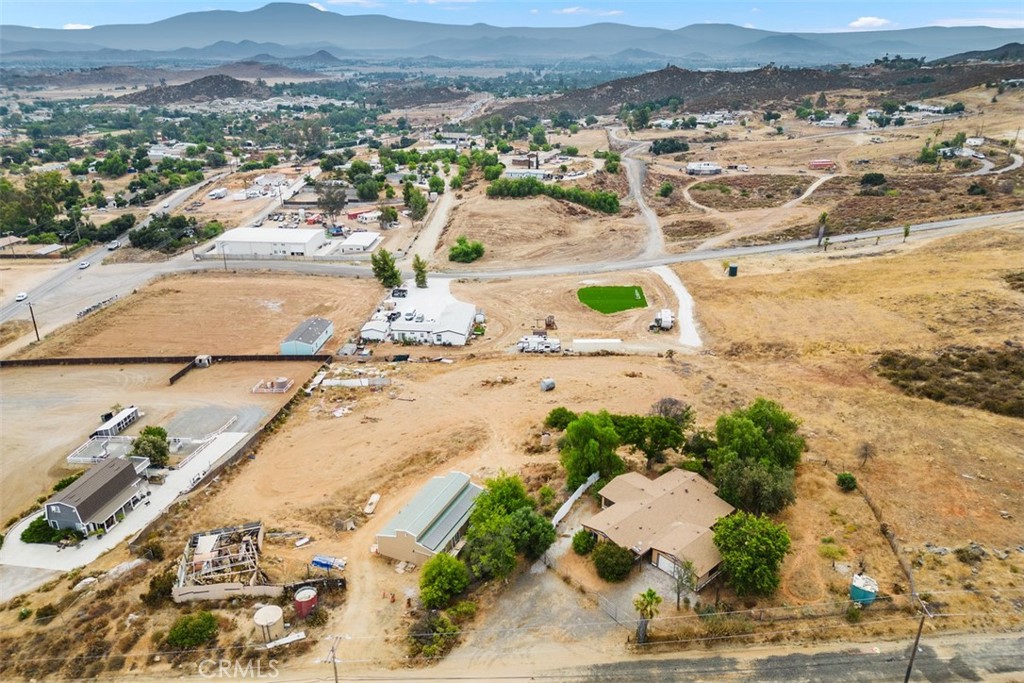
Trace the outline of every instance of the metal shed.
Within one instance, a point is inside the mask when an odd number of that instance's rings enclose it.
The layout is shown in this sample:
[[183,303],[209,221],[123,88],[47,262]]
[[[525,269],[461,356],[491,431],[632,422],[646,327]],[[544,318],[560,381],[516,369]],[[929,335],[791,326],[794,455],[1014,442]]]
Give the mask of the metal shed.
[[333,323],[329,320],[317,317],[311,317],[304,321],[291,332],[286,339],[281,342],[279,352],[283,355],[315,355],[333,335],[334,330]]

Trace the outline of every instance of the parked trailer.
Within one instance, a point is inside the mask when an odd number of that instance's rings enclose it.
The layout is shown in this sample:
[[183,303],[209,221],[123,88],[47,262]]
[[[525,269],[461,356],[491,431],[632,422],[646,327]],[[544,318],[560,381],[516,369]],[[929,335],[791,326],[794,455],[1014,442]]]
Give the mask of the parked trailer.
[[228,192],[227,188],[216,188],[208,193],[208,199],[220,199],[226,197]]
[[556,338],[552,338],[542,335],[529,335],[521,338],[517,344],[517,350],[521,352],[530,353],[561,353],[561,345],[560,340]]
[[650,327],[651,331],[660,330],[668,331],[672,329],[674,325],[674,317],[672,311],[668,309],[662,309],[655,317],[653,322]]

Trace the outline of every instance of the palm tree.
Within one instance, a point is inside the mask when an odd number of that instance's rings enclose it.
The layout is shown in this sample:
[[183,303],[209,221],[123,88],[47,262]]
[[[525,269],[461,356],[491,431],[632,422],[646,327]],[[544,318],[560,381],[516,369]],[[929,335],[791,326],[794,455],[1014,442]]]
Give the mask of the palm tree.
[[662,597],[655,592],[654,589],[648,588],[645,592],[638,595],[634,601],[634,608],[638,611],[640,618],[637,625],[637,644],[643,644],[647,642],[647,629],[649,621],[655,617],[659,613],[658,606],[662,601]]

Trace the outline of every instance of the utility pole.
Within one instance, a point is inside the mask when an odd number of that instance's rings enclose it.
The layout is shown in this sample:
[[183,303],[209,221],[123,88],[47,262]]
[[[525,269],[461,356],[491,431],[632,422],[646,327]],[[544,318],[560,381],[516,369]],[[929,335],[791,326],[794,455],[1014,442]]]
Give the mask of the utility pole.
[[330,652],[334,675],[334,679],[335,683],[338,683],[339,679],[338,674],[336,654],[336,648],[340,637],[336,636],[332,645]]
[[35,331],[36,341],[39,342],[40,338],[32,304],[33,303],[27,303],[29,308],[34,330]]
[[922,615],[920,620],[919,625],[912,650],[910,659],[903,683],[908,683],[912,673],[913,666],[917,651],[925,619],[925,615]]
[[226,252],[226,244],[221,243],[221,249],[224,268],[225,272],[227,271]]

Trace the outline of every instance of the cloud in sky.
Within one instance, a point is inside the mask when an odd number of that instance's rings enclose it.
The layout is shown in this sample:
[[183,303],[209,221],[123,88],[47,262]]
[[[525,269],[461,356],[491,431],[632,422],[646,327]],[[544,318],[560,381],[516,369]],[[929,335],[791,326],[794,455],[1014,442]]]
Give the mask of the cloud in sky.
[[317,2],[312,2],[307,4],[310,4],[308,5],[322,12],[327,11],[325,7],[324,6]]
[[[346,5],[370,8],[375,7],[381,7],[380,3],[370,0],[327,0],[328,4],[337,5]],[[312,7],[320,3],[311,3]],[[319,6],[318,9],[322,9]]]
[[623,10],[597,10],[576,6],[552,10],[552,13],[564,15],[584,15],[607,16],[617,16],[623,14]]
[[74,23],[66,23],[61,27],[65,30],[79,30],[90,29],[94,26],[84,24]]
[[892,22],[886,19],[878,17],[866,16],[865,17],[861,17],[849,23],[848,27],[855,29],[875,29],[893,25]]

